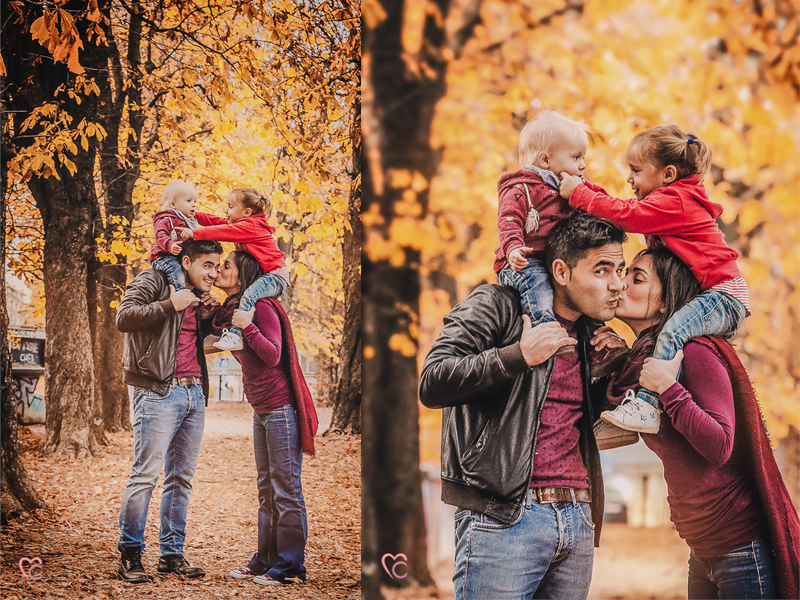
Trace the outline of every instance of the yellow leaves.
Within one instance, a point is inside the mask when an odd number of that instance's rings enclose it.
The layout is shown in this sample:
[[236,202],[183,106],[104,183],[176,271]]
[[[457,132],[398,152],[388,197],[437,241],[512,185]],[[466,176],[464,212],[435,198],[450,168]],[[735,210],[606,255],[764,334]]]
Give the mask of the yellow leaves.
[[303,263],[296,262],[292,265],[294,273],[297,277],[304,277],[309,273],[308,269]]
[[406,357],[412,357],[416,355],[417,351],[417,344],[406,334],[396,333],[390,337],[388,344],[390,349],[401,354]]
[[373,29],[386,19],[387,14],[378,0],[362,0],[361,5],[362,14],[367,26],[372,29]]
[[747,232],[751,230],[768,217],[768,212],[762,202],[754,199],[749,199],[742,207],[739,212],[739,224],[743,232]]
[[47,46],[50,40],[50,29],[48,23],[46,22],[45,15],[35,20],[31,26],[31,34],[33,39],[38,41],[42,46]]

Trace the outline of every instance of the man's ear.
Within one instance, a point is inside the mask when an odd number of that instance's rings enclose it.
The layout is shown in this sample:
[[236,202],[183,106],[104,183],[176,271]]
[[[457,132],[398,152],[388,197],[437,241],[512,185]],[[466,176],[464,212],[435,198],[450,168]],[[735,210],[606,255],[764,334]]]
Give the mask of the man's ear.
[[552,264],[552,276],[555,284],[562,286],[566,286],[571,276],[571,270],[567,264],[561,259],[555,259]]
[[189,256],[185,255],[182,258],[182,263],[181,263],[184,270],[188,271],[191,264],[191,260],[190,260]]
[[673,165],[668,165],[664,170],[663,175],[663,179],[665,184],[670,184],[677,179],[677,168]]

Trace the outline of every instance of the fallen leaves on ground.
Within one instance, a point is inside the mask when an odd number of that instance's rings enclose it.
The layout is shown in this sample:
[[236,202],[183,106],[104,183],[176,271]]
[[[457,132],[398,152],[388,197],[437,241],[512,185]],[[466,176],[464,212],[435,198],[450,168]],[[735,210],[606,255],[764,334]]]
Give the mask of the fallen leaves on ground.
[[[190,563],[204,568],[207,576],[193,580],[156,573],[158,557],[158,527],[162,476],[153,493],[148,514],[143,564],[153,583],[133,585],[115,579],[120,560],[117,549],[119,508],[133,460],[133,439],[131,431],[112,434],[104,455],[82,460],[41,457],[44,426],[19,427],[23,458],[34,485],[57,516],[52,521],[37,514],[24,515],[3,528],[1,596],[8,600],[27,600],[33,598],[126,599],[181,599],[252,598],[355,599],[361,596],[360,552],[360,438],[356,436],[317,436],[315,458],[304,457],[302,476],[304,497],[308,513],[309,534],[306,552],[307,581],[271,587],[256,586],[251,580],[234,580],[227,575],[231,569],[245,566],[256,549],[258,502],[252,440],[252,410],[247,403],[209,403],[206,425],[188,518],[185,556]],[[39,581],[26,580],[18,565],[22,557],[42,559],[42,569],[31,572]],[[330,419],[330,409],[319,409],[321,423]]]

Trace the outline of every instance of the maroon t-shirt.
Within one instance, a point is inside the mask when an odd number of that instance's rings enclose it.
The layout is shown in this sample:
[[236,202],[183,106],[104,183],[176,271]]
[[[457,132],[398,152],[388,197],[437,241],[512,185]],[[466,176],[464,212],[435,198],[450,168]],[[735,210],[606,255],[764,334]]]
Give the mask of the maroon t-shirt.
[[257,302],[253,322],[243,330],[244,349],[232,353],[241,365],[243,374],[243,386],[246,397],[256,413],[263,414],[285,406],[294,404],[294,396],[289,375],[282,356],[282,334],[280,322],[277,312],[268,302]]
[[[544,402],[534,456],[531,487],[554,487],[588,488],[588,475],[579,446],[580,434],[578,422],[582,415],[583,391],[579,353],[575,352],[557,357],[547,397]],[[576,323],[556,316],[557,320],[567,331],[570,337],[577,339]]]
[[184,310],[184,316],[181,330],[179,335],[176,368],[174,377],[184,377],[188,376],[201,377],[202,373],[197,356],[197,322],[195,308],[190,306]]
[[665,408],[658,434],[642,434],[646,445],[657,454],[663,463],[672,521],[681,537],[685,539],[695,555],[703,557],[719,556],[766,535],[760,502],[755,481],[748,473],[745,455],[734,451],[735,409],[730,376],[725,366],[711,349],[695,342],[686,345],[680,380],[659,396]]

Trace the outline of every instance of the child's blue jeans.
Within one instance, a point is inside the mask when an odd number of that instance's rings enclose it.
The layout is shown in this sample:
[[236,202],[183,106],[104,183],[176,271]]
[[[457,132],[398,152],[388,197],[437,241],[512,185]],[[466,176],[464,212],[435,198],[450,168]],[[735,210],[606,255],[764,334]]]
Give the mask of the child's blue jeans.
[[555,321],[553,313],[553,291],[549,279],[549,274],[542,261],[535,258],[528,258],[528,266],[519,271],[514,271],[508,263],[498,273],[498,280],[503,284],[515,288],[520,294],[523,313],[528,315],[531,319],[533,326],[541,323]]
[[169,284],[173,286],[176,290],[186,289],[185,280],[185,276],[181,264],[176,256],[172,255],[161,255],[151,262],[151,267],[165,274]]
[[[282,277],[271,272],[263,275],[245,290],[241,297],[239,304],[239,310],[248,311],[253,308],[258,300],[265,298],[272,298],[277,297],[283,294],[288,286],[288,282]],[[238,336],[242,337],[242,331],[239,327],[232,326],[228,332]]]
[[[664,360],[670,360],[674,358],[678,350],[682,350],[691,338],[709,335],[732,336],[741,326],[746,315],[746,309],[742,303],[729,294],[710,289],[701,293],[673,314],[667,322],[657,338],[653,358]],[[657,394],[645,388],[640,388],[637,397],[660,409],[662,408]]]

